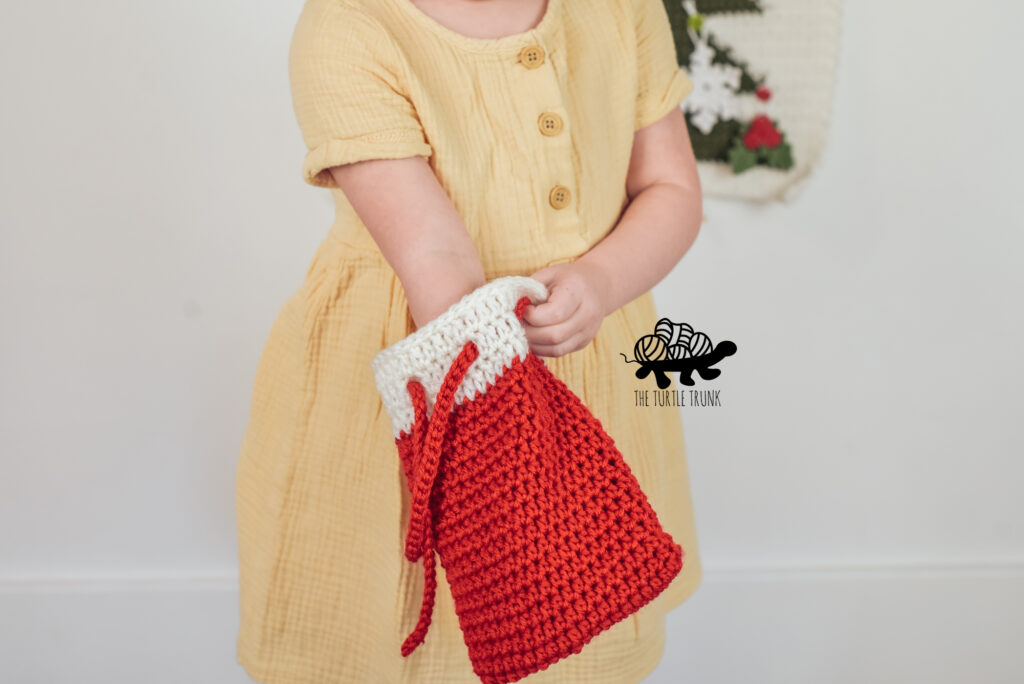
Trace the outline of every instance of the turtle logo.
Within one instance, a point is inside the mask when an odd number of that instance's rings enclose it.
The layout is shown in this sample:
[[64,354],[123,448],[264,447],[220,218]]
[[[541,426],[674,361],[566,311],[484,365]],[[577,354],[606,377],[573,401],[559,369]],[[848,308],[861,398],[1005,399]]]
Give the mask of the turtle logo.
[[650,373],[654,374],[658,388],[667,389],[671,383],[667,373],[679,372],[679,383],[691,387],[696,383],[691,376],[695,370],[703,380],[711,380],[721,375],[721,370],[713,367],[724,358],[735,354],[737,347],[733,342],[725,340],[713,345],[709,335],[696,331],[688,323],[675,323],[668,318],[661,318],[655,325],[654,334],[643,335],[636,342],[634,348],[634,359],[630,359],[620,352],[626,363],[640,363],[635,375],[639,379],[645,379]]

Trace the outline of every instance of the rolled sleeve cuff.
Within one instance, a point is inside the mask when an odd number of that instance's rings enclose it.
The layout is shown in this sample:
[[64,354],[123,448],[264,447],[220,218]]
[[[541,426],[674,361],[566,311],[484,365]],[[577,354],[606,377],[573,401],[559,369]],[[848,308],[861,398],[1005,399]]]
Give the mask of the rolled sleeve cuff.
[[316,187],[336,188],[338,187],[329,169],[334,166],[370,159],[393,159],[417,156],[428,158],[432,155],[432,147],[424,140],[422,132],[418,129],[393,129],[359,137],[342,139],[336,138],[327,140],[309,150],[302,164],[302,177],[305,182]]
[[660,93],[650,92],[640,99],[636,112],[635,129],[638,130],[656,122],[669,113],[673,107],[677,107],[693,90],[694,84],[685,69],[680,66],[672,76],[666,88]]

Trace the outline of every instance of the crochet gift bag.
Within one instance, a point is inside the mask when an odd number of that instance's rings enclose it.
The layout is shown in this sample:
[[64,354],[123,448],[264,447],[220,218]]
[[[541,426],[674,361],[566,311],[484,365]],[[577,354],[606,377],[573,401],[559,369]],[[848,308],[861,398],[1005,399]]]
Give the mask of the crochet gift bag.
[[526,305],[547,300],[546,286],[530,277],[508,276],[492,280],[468,294],[435,319],[380,352],[371,360],[376,382],[391,423],[412,500],[404,551],[407,560],[424,563],[424,594],[418,623],[401,647],[406,657],[427,637],[437,588],[435,551],[443,566],[473,670],[487,684],[512,683],[580,651],[594,636],[637,611],[663,591],[682,569],[684,551],[662,528],[652,507],[610,436],[579,398],[529,348],[521,320]]

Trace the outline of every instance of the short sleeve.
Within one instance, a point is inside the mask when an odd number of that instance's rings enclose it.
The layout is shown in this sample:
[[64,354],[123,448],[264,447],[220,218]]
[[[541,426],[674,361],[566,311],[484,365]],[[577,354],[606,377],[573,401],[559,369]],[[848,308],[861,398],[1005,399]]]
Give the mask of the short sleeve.
[[635,126],[637,130],[658,121],[680,103],[693,89],[693,84],[688,74],[679,64],[672,30],[663,0],[632,0],[636,33],[638,80]]
[[419,155],[429,158],[432,152],[412,103],[402,89],[401,69],[394,44],[381,26],[358,10],[336,0],[325,1],[309,0],[305,4],[293,32],[288,59],[289,78],[294,110],[307,150],[301,169],[303,180],[312,186],[334,188],[338,187],[328,169],[333,166],[374,158],[400,158]]

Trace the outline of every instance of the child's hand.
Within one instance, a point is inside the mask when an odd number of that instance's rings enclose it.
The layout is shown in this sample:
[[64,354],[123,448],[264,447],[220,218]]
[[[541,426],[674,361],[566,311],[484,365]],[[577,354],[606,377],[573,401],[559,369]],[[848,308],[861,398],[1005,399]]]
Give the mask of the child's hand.
[[599,267],[582,260],[574,262],[557,264],[543,268],[529,276],[543,283],[548,288],[549,296],[545,302],[525,307],[523,319],[526,335],[531,348],[539,356],[557,357],[582,349],[595,337],[603,320],[609,313],[607,303],[611,300],[608,289],[610,281]]

